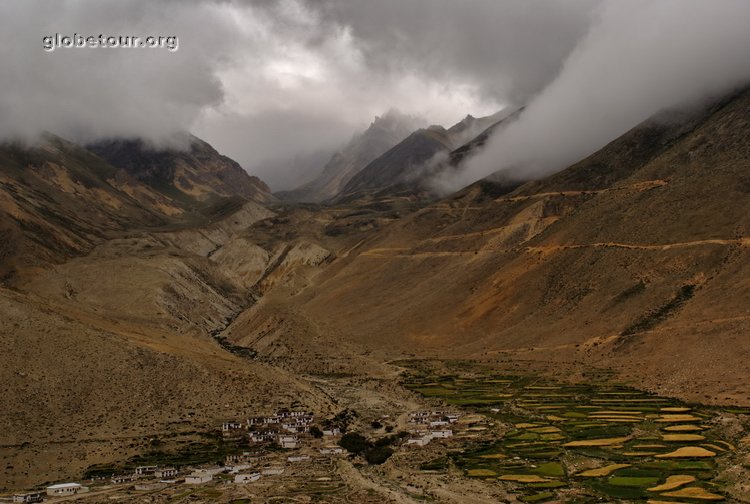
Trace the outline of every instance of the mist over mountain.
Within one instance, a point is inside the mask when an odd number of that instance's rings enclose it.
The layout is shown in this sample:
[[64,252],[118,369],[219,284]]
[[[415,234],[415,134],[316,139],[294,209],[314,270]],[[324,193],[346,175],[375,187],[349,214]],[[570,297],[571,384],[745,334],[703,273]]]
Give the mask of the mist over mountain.
[[528,103],[522,118],[489,141],[487,149],[469,163],[466,170],[446,176],[440,183],[454,189],[499,170],[531,177],[541,176],[560,169],[584,157],[660,110],[696,107],[750,81],[750,54],[742,48],[750,46],[750,35],[741,20],[750,15],[750,6],[743,1],[723,0],[715,3],[670,1],[656,2],[602,2],[588,32],[566,60],[559,75]]
[[335,153],[323,168],[321,173],[312,181],[294,190],[277,194],[280,198],[286,201],[319,202],[332,198],[342,192],[349,182],[355,176],[371,162],[383,154],[405,138],[422,124],[424,120],[403,114],[391,108],[385,115],[376,118],[364,132],[355,136],[343,149]]

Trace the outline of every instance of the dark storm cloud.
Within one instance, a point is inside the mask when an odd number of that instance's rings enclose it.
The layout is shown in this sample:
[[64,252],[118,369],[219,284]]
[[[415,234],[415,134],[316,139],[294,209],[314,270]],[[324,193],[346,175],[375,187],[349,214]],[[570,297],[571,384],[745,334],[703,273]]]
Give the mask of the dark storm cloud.
[[311,4],[318,4],[327,18],[352,27],[353,34],[361,41],[368,63],[378,70],[393,71],[403,70],[418,71],[436,79],[449,81],[459,75],[478,85],[482,93],[501,101],[524,101],[543,87],[555,76],[566,57],[585,33],[590,23],[590,14],[598,2],[594,0],[545,1],[531,0],[470,0],[466,1],[444,0],[381,0],[377,1],[351,0],[309,0]]
[[[119,135],[137,135],[161,141],[188,125],[203,108],[221,103],[223,96],[222,85],[215,75],[214,68],[228,42],[212,33],[221,31],[229,23],[207,5],[167,1],[157,4],[128,0],[117,2],[75,2],[10,1],[0,3],[0,63],[2,67],[0,74],[0,136],[31,135],[46,130],[77,138]],[[46,53],[42,47],[43,36],[57,33],[95,35],[180,35],[193,32],[206,32],[201,42],[186,37],[177,53],[162,49],[106,49],[96,48],[60,49]]]
[[[393,107],[447,126],[468,114],[490,114],[507,105],[529,104],[526,115],[456,179],[442,182],[453,188],[511,164],[529,166],[543,174],[593,150],[660,107],[741,81],[749,67],[745,22],[750,4],[743,0],[459,0],[100,0],[11,0],[0,3],[0,137],[32,136],[45,129],[79,141],[112,136],[140,136],[157,144],[171,141],[179,131],[192,130],[280,190],[295,185],[295,167],[309,165],[283,161],[339,146],[378,115]],[[42,36],[55,34],[178,35],[180,50],[152,49],[42,49]]]
[[439,183],[447,190],[454,190],[499,170],[525,178],[541,176],[564,168],[586,156],[661,110],[690,107],[750,82],[750,31],[746,28],[750,15],[750,2],[743,0],[718,0],[707,2],[700,0],[609,0],[602,5],[589,32],[565,62],[560,75],[529,103],[521,119],[493,137],[485,151],[470,162],[466,170]]
[[[256,166],[280,166],[269,161],[338,146],[377,115],[393,107],[447,124],[469,113],[489,113],[508,102],[533,94],[552,78],[587,27],[592,0],[569,1],[483,0],[456,2],[445,0],[342,0],[218,1],[73,0],[57,2],[38,0],[13,0],[0,3],[0,136],[32,136],[45,129],[73,139],[87,140],[105,136],[140,136],[159,144],[170,140],[175,133],[191,128],[251,170]],[[178,35],[180,50],[148,49],[58,49],[50,53],[42,50],[42,36],[55,34]],[[286,174],[260,173],[278,188],[294,184]]]

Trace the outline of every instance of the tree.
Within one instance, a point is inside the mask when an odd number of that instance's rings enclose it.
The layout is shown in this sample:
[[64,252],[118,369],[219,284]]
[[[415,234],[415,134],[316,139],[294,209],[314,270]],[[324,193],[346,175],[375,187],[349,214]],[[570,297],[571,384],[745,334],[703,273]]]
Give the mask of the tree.
[[355,432],[350,432],[343,435],[339,442],[339,445],[351,453],[360,454],[366,451],[370,446],[370,444],[366,438],[360,434]]
[[312,426],[309,431],[310,434],[315,438],[322,438],[323,436],[323,432],[316,426]]
[[365,458],[368,463],[372,465],[376,465],[383,464],[394,452],[390,447],[386,446],[379,446],[368,450],[365,454]]

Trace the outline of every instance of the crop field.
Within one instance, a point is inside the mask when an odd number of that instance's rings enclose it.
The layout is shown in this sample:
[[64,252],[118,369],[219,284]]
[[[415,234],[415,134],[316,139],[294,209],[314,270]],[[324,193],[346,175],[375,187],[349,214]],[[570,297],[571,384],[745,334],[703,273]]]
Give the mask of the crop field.
[[513,484],[524,502],[545,502],[566,497],[566,501],[587,502],[622,500],[641,502],[690,503],[726,501],[718,475],[718,463],[737,448],[730,440],[722,439],[710,421],[720,412],[709,408],[688,405],[603,380],[595,384],[564,384],[522,376],[479,375],[475,372],[435,376],[422,366],[414,366],[405,376],[406,387],[438,403],[478,413],[510,427],[506,433],[480,442],[469,441],[459,450],[453,451],[448,459],[426,464],[423,469],[433,470],[454,465],[467,477],[506,482]]

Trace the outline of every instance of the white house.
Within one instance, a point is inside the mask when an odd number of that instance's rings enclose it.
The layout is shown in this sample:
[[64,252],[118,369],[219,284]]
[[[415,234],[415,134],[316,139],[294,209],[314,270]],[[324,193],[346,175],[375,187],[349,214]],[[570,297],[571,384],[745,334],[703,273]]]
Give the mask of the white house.
[[297,448],[298,440],[297,436],[291,436],[279,436],[277,441],[280,446],[285,449],[292,449]]
[[305,433],[309,432],[309,425],[305,423],[301,422],[292,422],[290,423],[285,423],[281,424],[282,429],[288,432],[293,433]]
[[329,429],[324,429],[322,432],[324,436],[338,436],[342,433],[341,432],[339,428],[333,428]]
[[446,426],[450,423],[446,420],[433,420],[429,422],[429,426],[432,427],[437,427]]
[[129,483],[135,480],[136,476],[134,474],[131,474],[127,475],[119,475],[113,476],[110,481],[114,484],[118,484]]
[[185,481],[186,484],[201,484],[209,482],[213,480],[213,475],[207,473],[201,472],[196,472],[186,476]]
[[266,457],[256,455],[250,452],[244,452],[241,454],[227,455],[225,459],[225,465],[229,466],[230,465],[250,463],[256,463]]
[[167,487],[167,484],[163,482],[152,482],[154,481],[148,482],[136,484],[134,487],[136,491],[145,491],[149,492],[154,491],[161,490]]
[[158,469],[158,466],[138,466],[140,467],[136,467],[135,472],[136,475],[141,476],[152,474]]
[[225,466],[225,470],[226,470],[231,474],[236,474],[240,472],[251,468],[251,464],[233,464],[235,465],[231,465]]
[[13,503],[36,503],[43,502],[43,498],[41,493],[35,492],[36,493],[16,494],[13,497]]
[[332,455],[341,454],[344,452],[343,448],[339,447],[326,447],[319,450],[321,454],[328,455]]
[[275,467],[266,467],[261,470],[261,474],[264,476],[273,475],[278,475],[283,474],[285,469],[283,467],[277,466]]
[[178,472],[176,468],[172,467],[157,469],[154,473],[154,477],[161,479],[167,479],[172,478],[176,476]]
[[250,441],[258,443],[265,442],[269,442],[274,441],[279,434],[277,430],[270,430],[266,431],[254,431],[250,433]]
[[431,432],[432,439],[433,438],[448,438],[453,436],[453,432],[452,429],[442,429],[440,430],[435,430]]
[[253,472],[255,473],[243,474],[238,474],[235,476],[234,483],[237,484],[244,484],[253,482],[258,481],[261,477],[261,473]]
[[426,446],[433,438],[432,434],[428,433],[426,434],[416,435],[407,439],[406,444],[413,444],[419,446]]
[[419,411],[410,413],[410,421],[414,423],[426,423],[430,417],[430,413],[426,411]]
[[225,468],[220,466],[209,467],[199,468],[194,470],[192,474],[208,474],[212,476],[216,475],[220,473],[224,472]]
[[299,455],[297,456],[291,456],[287,457],[287,461],[292,462],[301,462],[310,460],[310,457],[306,455]]
[[64,483],[60,484],[52,485],[46,488],[46,492],[48,496],[66,496],[73,495],[86,492],[89,490],[88,487],[84,487],[78,483]]

